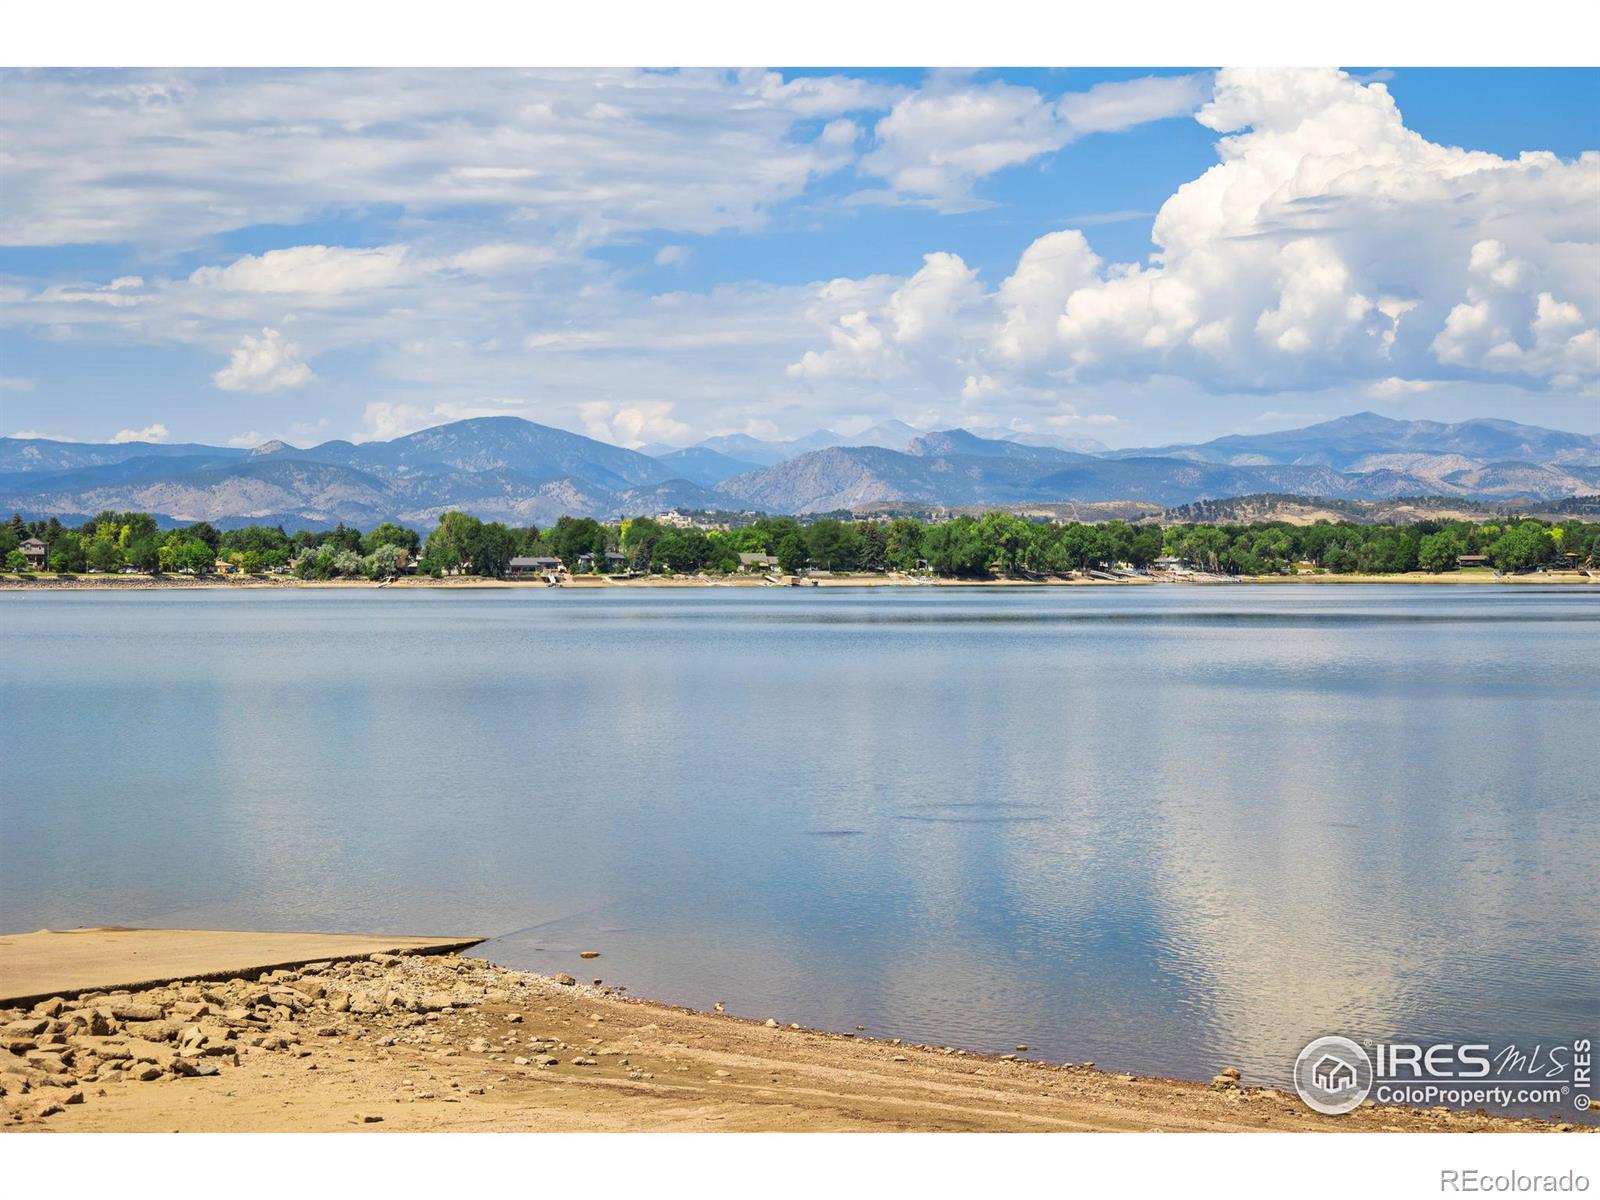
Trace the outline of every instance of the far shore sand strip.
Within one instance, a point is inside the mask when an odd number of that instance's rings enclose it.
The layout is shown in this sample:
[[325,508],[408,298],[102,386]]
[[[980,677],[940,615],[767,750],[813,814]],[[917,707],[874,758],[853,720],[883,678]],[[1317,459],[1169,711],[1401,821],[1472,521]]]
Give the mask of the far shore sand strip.
[[[623,996],[620,988],[519,972],[449,952],[447,939],[166,930],[87,930],[0,937],[0,969],[27,963],[33,979],[95,980],[95,989],[27,1004],[0,1003],[0,1130],[125,1131],[993,1131],[1234,1130],[1594,1132],[1572,1124],[1366,1104],[1344,1118],[1320,1117],[1291,1096],[1224,1069],[1208,1084],[1107,1072],[1091,1063],[1051,1063],[1012,1053],[997,1055],[803,1027],[666,1006]],[[181,964],[183,976],[150,988],[120,985],[128,977],[163,975]],[[118,960],[116,947],[149,946],[134,969]],[[310,954],[313,960],[292,967],[272,964]]]
[[876,589],[932,588],[947,589],[1043,589],[1143,587],[1224,588],[1243,585],[1335,587],[1364,584],[1470,587],[1487,585],[1532,586],[1600,585],[1600,572],[1554,571],[1498,576],[1484,569],[1444,573],[1348,574],[1243,576],[1196,579],[1157,579],[1150,576],[1106,579],[1052,576],[978,579],[874,574],[844,574],[811,578],[799,585],[774,585],[759,576],[697,577],[656,576],[632,578],[573,576],[552,588],[541,579],[405,576],[383,583],[362,579],[309,580],[280,576],[238,578],[147,576],[0,577],[0,592],[51,591],[174,591],[353,590],[526,590],[540,592],[642,590],[793,588]]
[[85,928],[0,936],[0,1007],[26,1006],[51,997],[72,998],[85,992],[146,989],[181,979],[207,980],[249,976],[268,970],[298,967],[313,962],[366,957],[374,953],[440,953],[470,948],[484,939],[284,932],[244,932],[176,929]]

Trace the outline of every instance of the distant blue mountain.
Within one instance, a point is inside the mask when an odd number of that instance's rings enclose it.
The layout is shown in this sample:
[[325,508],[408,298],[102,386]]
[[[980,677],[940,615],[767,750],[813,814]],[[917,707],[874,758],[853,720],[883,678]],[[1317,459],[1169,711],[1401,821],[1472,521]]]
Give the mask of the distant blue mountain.
[[733,475],[757,469],[760,464],[735,458],[703,446],[699,445],[655,455],[656,459],[674,475],[705,487],[710,487]]
[[518,524],[547,523],[564,514],[613,517],[681,508],[755,508],[773,512],[817,512],[899,500],[935,505],[966,505],[1140,500],[1169,506],[1269,491],[1358,500],[1429,494],[1483,500],[1550,500],[1600,491],[1600,438],[1484,419],[1454,424],[1397,421],[1368,413],[1280,433],[1227,437],[1199,444],[1092,454],[1017,436],[986,437],[962,428],[922,433],[890,422],[847,439],[825,430],[784,444],[732,435],[653,456],[513,417],[477,418],[439,426],[385,442],[332,441],[301,449],[274,441],[251,449],[136,443],[93,445],[0,437],[0,509],[36,516],[90,514],[106,509],[146,511],[175,521],[208,520],[229,525],[257,519],[316,525],[394,520],[426,526],[451,507]]

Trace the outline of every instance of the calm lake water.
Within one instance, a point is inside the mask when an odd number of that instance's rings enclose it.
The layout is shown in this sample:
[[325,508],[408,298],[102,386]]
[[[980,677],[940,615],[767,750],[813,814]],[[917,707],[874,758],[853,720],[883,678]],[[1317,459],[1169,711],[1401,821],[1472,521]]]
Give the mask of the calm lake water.
[[1282,1084],[1302,1043],[1318,1034],[1544,1041],[1594,1035],[1599,1022],[1600,592],[1567,588],[1343,586],[985,591],[347,591],[1,594],[0,929],[126,924],[494,935],[481,953],[506,965],[606,979],[652,999],[996,1052],[1024,1043],[1042,1056],[1203,1079],[1225,1065]]

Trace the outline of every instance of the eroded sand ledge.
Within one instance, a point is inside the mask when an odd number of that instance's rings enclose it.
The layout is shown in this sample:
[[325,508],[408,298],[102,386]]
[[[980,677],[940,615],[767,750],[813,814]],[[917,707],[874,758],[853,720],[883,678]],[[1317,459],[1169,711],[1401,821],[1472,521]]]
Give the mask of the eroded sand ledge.
[[376,953],[431,953],[467,949],[483,939],[373,935],[99,927],[0,936],[0,1006],[29,1006],[54,996],[70,998],[87,991],[137,990],[181,979],[208,980],[259,974],[270,969],[302,966],[313,961],[363,957]]
[[1368,1106],[1345,1118],[1320,1118],[1287,1094],[1219,1077],[1217,1086],[1109,1073],[1091,1067],[989,1057],[693,1012],[626,998],[616,990],[519,972],[425,946],[214,980],[183,980],[152,987],[94,991],[0,1011],[0,1083],[7,1130],[238,1131],[1057,1130],[1542,1130],[1571,1128],[1534,1121]]

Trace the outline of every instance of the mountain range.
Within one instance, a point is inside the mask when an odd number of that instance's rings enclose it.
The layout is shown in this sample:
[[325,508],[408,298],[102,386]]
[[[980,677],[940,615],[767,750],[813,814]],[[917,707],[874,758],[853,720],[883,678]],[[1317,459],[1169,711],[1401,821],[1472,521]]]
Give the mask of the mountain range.
[[1445,424],[1362,413],[1294,430],[1151,448],[1109,450],[1101,445],[984,429],[921,430],[889,421],[848,437],[825,430],[791,441],[764,441],[742,435],[713,437],[689,447],[648,446],[639,452],[514,417],[484,417],[449,423],[388,441],[332,441],[301,449],[276,440],[251,448],[131,442],[92,444],[0,437],[0,509],[79,520],[104,509],[147,511],[174,522],[208,520],[224,526],[260,522],[317,527],[341,521],[366,527],[386,519],[429,528],[446,509],[464,509],[486,519],[545,525],[565,514],[610,518],[675,509],[756,509],[777,513],[823,512],[894,501],[941,506],[1062,502],[1138,501],[1166,506],[1259,493],[1289,493],[1352,501],[1428,495],[1486,501],[1546,501],[1600,492],[1600,438],[1491,419]]

